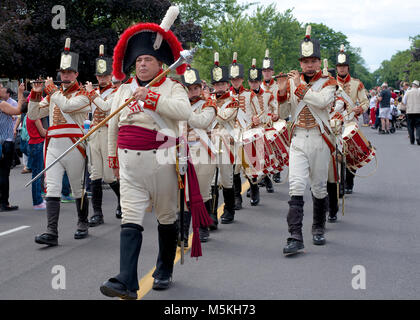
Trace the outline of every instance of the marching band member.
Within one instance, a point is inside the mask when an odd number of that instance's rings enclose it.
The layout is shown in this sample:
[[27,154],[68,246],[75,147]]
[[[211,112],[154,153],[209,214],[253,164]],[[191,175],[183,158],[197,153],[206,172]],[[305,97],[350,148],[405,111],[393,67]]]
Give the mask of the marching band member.
[[[278,120],[277,116],[278,104],[277,100],[274,96],[270,91],[265,91],[262,87],[262,69],[256,67],[256,59],[252,59],[252,65],[248,72],[248,83],[251,89],[257,96],[260,105],[262,109],[263,116],[260,117],[262,125],[266,125],[270,123],[274,119]],[[259,191],[259,187],[256,179],[252,179],[250,183],[249,195],[251,199],[250,202],[251,206],[256,206],[260,202]],[[267,191],[269,192],[270,188],[266,185]]]
[[[366,112],[369,107],[369,101],[367,97],[364,85],[359,79],[353,78],[350,75],[349,56],[344,51],[344,45],[341,45],[340,51],[337,56],[336,66],[337,74],[337,82],[342,90],[339,90],[341,96],[345,101],[346,109],[350,109],[351,104],[355,106],[349,114],[349,116],[344,117],[344,122],[347,123],[355,120],[359,116]],[[345,189],[345,194],[350,194],[353,192],[354,180],[354,174],[346,168]]]
[[[206,207],[208,213],[214,222],[213,225],[217,222],[217,216],[213,215],[211,197],[211,186],[214,173],[214,167],[211,163],[217,152],[211,142],[211,138],[210,126],[215,119],[216,115],[216,105],[212,99],[204,97],[202,86],[202,82],[200,78],[198,70],[188,67],[181,78],[183,83],[188,89],[188,96],[192,108],[192,112],[188,122],[188,142],[192,159],[196,170],[197,176],[199,182],[200,192]],[[188,239],[191,216],[191,212],[184,211],[184,245],[188,248]],[[200,242],[206,242],[209,237],[209,231],[207,227],[199,227]]]
[[[84,122],[90,109],[90,97],[86,90],[81,89],[77,81],[78,73],[78,54],[70,51],[70,38],[67,38],[64,51],[61,55],[60,69],[61,79],[70,83],[63,83],[60,88],[56,87],[50,77],[45,83],[45,90],[47,97],[42,100],[42,83],[35,83],[31,92],[31,96],[28,108],[28,117],[33,120],[49,116],[50,126],[47,133],[45,145],[45,162],[47,166],[84,135],[83,128]],[[58,244],[58,224],[60,208],[60,202],[63,174],[67,172],[73,194],[75,198],[78,217],[77,229],[74,235],[74,239],[82,239],[88,237],[88,199],[85,193],[82,206],[82,181],[85,170],[86,146],[80,144],[46,173],[46,188],[47,232],[35,237],[36,243],[54,246]]]
[[313,202],[313,223],[312,227],[313,241],[314,245],[325,245],[324,235],[327,205],[327,183],[329,160],[334,148],[330,139],[331,130],[329,122],[329,112],[334,101],[334,96],[336,88],[336,82],[334,78],[328,76],[324,76],[321,70],[321,54],[319,41],[310,37],[310,26],[308,26],[305,38],[301,44],[301,55],[299,60],[304,76],[295,70],[288,73],[288,78],[278,78],[279,88],[278,95],[280,114],[283,119],[291,113],[293,125],[290,150],[289,173],[289,193],[291,198],[289,202],[289,210],[287,218],[290,235],[283,250],[284,255],[294,254],[304,249],[302,230],[304,195],[308,177],[310,180]]
[[[90,154],[90,166],[91,172],[90,174],[91,184],[93,215],[89,220],[89,226],[94,227],[104,223],[102,208],[102,181],[109,184],[111,188],[117,196],[118,204],[116,211],[116,217],[121,218],[119,183],[108,163],[108,126],[106,125],[100,128],[88,138]],[[93,119],[91,125],[91,129],[108,116],[111,107],[114,94],[117,90],[112,87],[111,79],[112,77],[112,58],[104,57],[104,46],[101,44],[99,56],[96,60],[96,71],[95,75],[97,79],[99,86],[97,90],[93,89],[92,83],[88,82],[85,89],[92,94],[91,103],[92,107]]]
[[[276,99],[279,88],[277,82],[273,80],[274,70],[274,63],[273,59],[269,57],[269,49],[266,49],[265,56],[263,60],[262,69],[263,81],[261,87],[265,92],[271,92]],[[278,106],[272,104],[272,109],[270,109],[270,114],[274,123],[276,121],[279,119],[279,113]],[[272,183],[268,176],[264,178],[268,193],[270,189],[273,190]],[[273,175],[274,182],[279,183],[281,182],[280,172]]]
[[[234,51],[232,64],[229,67],[229,76],[232,86],[230,91],[232,96],[239,101],[239,108],[238,110],[236,127],[240,130],[240,137],[242,137],[242,132],[253,126],[258,126],[261,122],[259,117],[263,110],[259,103],[258,97],[252,90],[248,90],[243,87],[244,75],[244,65],[237,63],[237,53]],[[233,185],[235,196],[235,210],[239,210],[242,209],[242,200],[241,191],[242,187],[241,178],[241,167],[242,169],[241,161],[236,161],[234,169]],[[239,153],[240,144],[236,144],[236,154],[241,157]]]
[[[136,299],[139,287],[137,270],[138,262],[143,236],[143,220],[149,204],[153,204],[158,223],[158,235],[159,251],[153,277],[153,290],[167,290],[171,284],[178,237],[178,228],[176,220],[178,188],[183,186],[180,169],[177,173],[177,150],[184,140],[178,139],[180,121],[186,121],[190,118],[192,111],[185,88],[178,82],[164,76],[158,81],[146,87],[154,79],[163,72],[162,64],[171,65],[180,57],[182,46],[170,29],[179,12],[178,7],[170,7],[161,24],[147,23],[139,23],[128,28],[121,36],[114,50],[113,74],[118,79],[123,79],[135,64],[135,75],[119,88],[113,99],[112,112],[133,96],[132,101],[114,117],[110,119],[108,131],[108,141],[109,163],[120,180],[122,219],[120,238],[120,273],[102,284],[100,289],[103,294],[110,297],[119,297],[123,299]],[[198,185],[193,165],[188,165],[187,177],[190,193],[190,210],[194,226],[197,220],[208,222],[205,208],[200,194],[193,194]],[[195,256],[201,255],[200,248],[194,250],[195,239],[200,243],[196,232],[191,252]],[[183,64],[177,67],[178,74],[182,74],[187,66]]]
[[[219,56],[217,52],[215,54],[215,64],[211,72],[211,80],[214,87],[215,91],[211,98],[214,100],[217,107],[217,116],[212,125],[212,133],[213,143],[218,151],[217,164],[217,175],[220,176],[220,180],[223,187],[224,207],[224,212],[221,218],[221,224],[229,224],[234,221],[235,209],[235,201],[233,185],[233,176],[234,170],[233,165],[235,162],[235,140],[238,136],[235,127],[239,104],[238,100],[231,96],[229,90],[229,69],[225,66],[219,66]],[[214,199],[213,214],[217,214],[218,190],[218,185],[214,185],[212,192]]]

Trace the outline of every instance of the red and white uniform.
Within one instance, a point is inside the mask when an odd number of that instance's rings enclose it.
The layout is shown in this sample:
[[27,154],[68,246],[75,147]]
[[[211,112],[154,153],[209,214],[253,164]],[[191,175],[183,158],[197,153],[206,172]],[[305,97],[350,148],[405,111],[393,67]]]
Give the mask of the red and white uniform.
[[218,151],[218,156],[216,160],[219,171],[220,182],[224,188],[230,189],[233,185],[233,165],[235,162],[236,157],[235,152],[235,140],[239,140],[239,132],[238,128],[235,128],[239,105],[239,101],[231,96],[230,92],[227,92],[218,98],[214,95],[211,96],[217,107],[217,115],[211,126],[212,130],[212,138],[213,144]]
[[[28,107],[28,117],[33,120],[43,118],[49,115],[50,126],[47,133],[45,147],[45,165],[47,166],[63,153],[80,138],[84,135],[83,128],[84,122],[91,107],[89,95],[85,90],[80,90],[79,84],[76,81],[65,90],[62,88],[58,89],[55,85],[47,86],[44,91],[49,95],[41,101],[42,97],[40,93],[32,91],[30,101]],[[74,198],[81,198],[83,177],[86,153],[84,144],[80,144],[49,170],[46,174],[47,197],[61,197],[62,180],[65,170],[69,178],[70,184]]]
[[[163,77],[159,82],[149,88],[149,92],[142,109],[140,102],[134,102],[126,107],[109,121],[108,140],[109,164],[111,168],[119,168],[120,182],[121,205],[123,214],[122,219],[122,224],[131,223],[142,225],[145,211],[153,203],[154,211],[160,224],[173,224],[176,220],[178,185],[178,179],[176,171],[176,148],[172,147],[166,149],[140,150],[120,149],[117,144],[118,132],[124,126],[137,126],[152,130],[158,131],[173,137],[179,137],[179,121],[187,121],[190,117],[192,112],[187,93],[184,87],[176,81]],[[133,92],[140,86],[136,78],[132,78],[124,84],[120,86],[113,99],[111,113],[133,96]],[[155,112],[159,117],[152,116],[147,110]]]
[[[90,153],[89,162],[90,160],[90,179],[93,180],[103,179],[104,182],[111,183],[116,180],[112,170],[109,166],[108,157],[108,123],[100,128],[90,136],[88,140]],[[91,128],[93,128],[109,115],[111,108],[114,95],[116,91],[110,84],[105,87],[97,89],[91,103],[93,116]]]
[[301,83],[297,88],[291,78],[288,82],[287,93],[283,96],[278,95],[280,114],[280,118],[286,118],[290,113],[293,126],[291,140],[289,164],[289,192],[290,196],[303,196],[305,191],[308,177],[310,180],[312,194],[319,199],[324,199],[327,195],[327,190],[326,186],[328,175],[328,168],[332,152],[334,152],[334,146],[331,142],[331,130],[329,122],[329,113],[335,99],[336,83],[335,79],[331,77],[323,77],[321,70],[311,79],[310,83],[306,83],[303,74],[301,77]]
[[211,141],[211,125],[216,117],[216,106],[214,100],[209,99],[200,98],[194,101],[191,101],[192,112],[188,122],[188,142],[190,150],[190,154],[195,168],[200,188],[200,192],[204,202],[205,202],[211,199],[210,190],[215,168],[214,162],[217,155],[217,150]]

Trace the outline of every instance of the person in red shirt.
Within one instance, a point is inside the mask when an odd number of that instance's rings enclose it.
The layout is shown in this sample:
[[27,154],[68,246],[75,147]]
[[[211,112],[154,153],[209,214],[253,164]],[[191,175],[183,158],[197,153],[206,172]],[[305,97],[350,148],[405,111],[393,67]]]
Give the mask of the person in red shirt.
[[[40,119],[32,120],[25,116],[26,126],[27,130],[30,137],[28,144],[29,150],[29,154],[28,163],[32,171],[32,178],[39,174],[42,170],[44,166],[44,162],[43,151],[44,141],[46,134],[47,130],[43,128],[42,123]],[[32,184],[32,192],[33,208],[36,210],[46,210],[46,204],[41,195],[42,189],[42,183],[41,179],[36,179]]]

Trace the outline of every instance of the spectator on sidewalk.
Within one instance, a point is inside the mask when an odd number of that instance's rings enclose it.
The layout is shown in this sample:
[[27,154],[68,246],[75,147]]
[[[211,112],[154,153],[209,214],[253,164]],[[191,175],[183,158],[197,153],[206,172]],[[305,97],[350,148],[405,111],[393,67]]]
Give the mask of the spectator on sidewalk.
[[18,106],[14,107],[8,103],[2,100],[6,100],[7,95],[4,94],[4,88],[0,88],[0,143],[2,145],[0,159],[0,211],[13,211],[18,209],[18,206],[11,206],[9,202],[9,176],[15,150],[14,145],[13,122],[12,115],[16,115],[20,114],[21,107],[24,101],[23,94],[24,89],[24,84],[19,85],[19,99]]
[[407,120],[407,126],[411,145],[414,144],[416,138],[418,146],[420,143],[420,97],[419,80],[413,81],[411,90],[407,91],[403,98],[402,107],[406,112]]
[[374,126],[376,119],[376,112],[377,98],[376,91],[374,90],[372,90],[370,95],[371,95],[369,108],[370,114],[370,119],[369,124],[372,128]]
[[[41,172],[44,166],[43,149],[45,136],[47,131],[43,128],[42,123],[40,119],[32,120],[25,116],[27,131],[29,135],[28,150],[29,148],[29,166],[32,170],[32,179]],[[42,197],[43,181],[44,179],[40,178],[33,182],[32,183],[32,194],[33,208],[36,210],[46,210],[46,204]]]
[[381,128],[379,132],[381,134],[389,134],[390,124],[390,119],[392,119],[391,114],[390,102],[391,100],[391,93],[389,89],[388,90],[388,85],[387,83],[383,83],[381,87],[381,91],[378,97],[378,100],[380,104],[379,109],[379,117],[381,120]]

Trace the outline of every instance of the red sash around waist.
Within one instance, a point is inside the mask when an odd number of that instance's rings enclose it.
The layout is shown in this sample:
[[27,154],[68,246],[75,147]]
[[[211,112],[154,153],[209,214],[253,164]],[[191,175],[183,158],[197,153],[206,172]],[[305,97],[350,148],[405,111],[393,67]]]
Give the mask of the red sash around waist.
[[[127,125],[119,128],[117,144],[118,148],[122,149],[137,150],[144,150],[144,151],[162,148],[167,148],[175,146],[179,143],[180,138],[176,138],[165,135],[154,130],[132,125]],[[199,227],[201,226],[205,227],[210,225],[212,221],[207,212],[201,195],[198,181],[194,166],[189,155],[188,144],[186,143],[188,159],[187,174],[189,197],[189,210],[192,216],[193,238],[191,253],[191,257],[198,257],[202,255],[201,245],[199,237]]]

